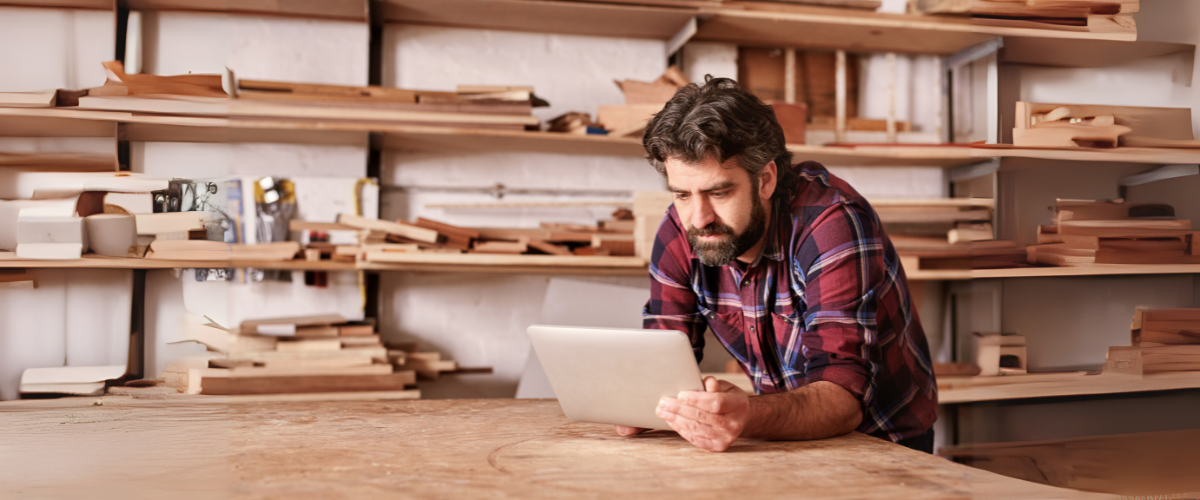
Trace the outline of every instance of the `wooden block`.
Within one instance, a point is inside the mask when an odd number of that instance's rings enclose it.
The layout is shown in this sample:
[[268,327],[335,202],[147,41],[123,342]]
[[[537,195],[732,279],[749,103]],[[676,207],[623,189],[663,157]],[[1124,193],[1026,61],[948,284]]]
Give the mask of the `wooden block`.
[[379,335],[361,335],[359,336],[344,336],[338,339],[343,347],[379,346],[383,345]]
[[430,362],[441,361],[441,352],[408,352],[408,359],[413,360],[425,361]]
[[1114,374],[1135,376],[1139,377],[1143,375],[1143,370],[1141,354],[1141,348],[1133,347],[1114,346],[1109,348],[1106,358],[1106,362],[1103,371],[1106,374]]
[[633,234],[636,224],[636,220],[632,219],[632,214],[630,220],[610,220],[600,221],[599,226],[602,231],[614,233]]
[[1200,255],[1200,233],[1194,232],[1187,237],[1187,255],[1195,256]]
[[523,237],[516,242],[506,241],[476,241],[472,248],[472,252],[477,253],[510,254],[520,254],[524,253],[528,250],[529,242],[528,238]]
[[607,250],[608,255],[617,256],[631,256],[635,255],[635,241],[633,235],[614,234],[610,235],[606,234],[594,234],[592,240],[592,246],[601,250]]
[[307,326],[296,327],[293,337],[308,338],[320,338],[335,337],[339,335],[339,330],[338,326],[321,325]]
[[297,328],[312,326],[324,326],[345,323],[346,319],[339,315],[315,315],[307,316],[258,319],[243,321],[240,327],[241,333],[246,334],[262,333],[270,331],[279,331],[274,329],[281,326],[285,330],[291,325],[291,331],[288,335],[293,334]]
[[213,375],[210,371],[202,377],[200,394],[221,395],[312,393],[335,392],[403,390],[405,386],[415,384],[416,380],[412,371],[380,375],[340,375],[294,376],[238,377]]
[[626,105],[656,105],[661,109],[675,94],[679,87],[670,83],[644,82],[629,79],[615,82],[624,94]]
[[320,249],[310,248],[304,250],[305,260],[309,262],[317,262],[321,260],[322,253]]
[[477,230],[452,225],[423,218],[418,218],[414,224],[420,227],[434,230],[443,235],[449,237],[456,237],[468,239],[475,239],[480,238],[480,232]]
[[598,122],[606,129],[610,131],[626,130],[639,125],[643,127],[651,118],[663,108],[663,104],[639,104],[637,105],[620,105],[598,106],[597,117]]
[[338,327],[340,336],[367,336],[376,334],[374,325],[368,324],[363,324],[361,325],[342,325]]
[[360,216],[349,214],[339,214],[338,223],[358,228],[379,231],[400,236],[417,241],[435,243],[439,240],[437,231],[405,223],[374,219],[368,219]]
[[267,367],[263,366],[235,366],[230,368],[230,377],[312,376],[345,375],[388,375],[393,373],[393,367],[389,364],[368,364],[368,365],[344,367],[282,366]]
[[348,357],[338,357],[305,359],[301,358],[297,359],[292,359],[282,358],[263,360],[259,363],[266,367],[283,368],[306,369],[312,368],[317,369],[325,369],[368,366],[373,364],[374,358],[370,356],[350,356]]
[[573,255],[570,250],[570,249],[565,246],[552,244],[536,238],[530,238],[527,241],[529,247],[547,254],[554,255]]
[[336,351],[338,351],[342,348],[341,341],[337,339],[306,339],[302,340],[291,340],[277,342],[276,349],[280,353],[293,352]]
[[282,242],[261,243],[252,245],[236,244],[230,245],[231,257],[236,260],[288,261],[294,259],[296,255],[301,249],[300,242],[286,241]]

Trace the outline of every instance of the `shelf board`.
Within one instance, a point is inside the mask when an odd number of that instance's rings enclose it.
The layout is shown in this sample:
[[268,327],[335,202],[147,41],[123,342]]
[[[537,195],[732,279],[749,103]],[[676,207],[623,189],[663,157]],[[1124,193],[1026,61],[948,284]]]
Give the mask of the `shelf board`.
[[[767,4],[751,2],[641,2],[604,3],[589,1],[522,0],[387,0],[384,17],[387,22],[438,26],[669,40],[694,16],[701,21],[692,40],[734,43],[747,46],[841,49],[864,52],[892,52],[949,55],[997,36],[1042,40],[1133,41],[1137,36],[1130,33],[1098,33],[1049,29],[997,27],[974,24],[966,17],[882,13],[833,7]],[[1064,65],[1070,65],[1074,55],[1064,51],[1054,51],[1064,55]]]
[[983,269],[970,271],[970,278],[975,279],[1003,278],[1049,277],[1092,276],[1136,275],[1177,274],[1200,274],[1200,264],[1095,264],[1090,266],[1072,267],[1031,267],[1000,269]]
[[[115,133],[114,124],[120,124],[119,135],[122,140],[145,142],[201,142],[224,143],[255,142],[366,146],[370,132],[382,133],[384,148],[417,151],[488,152],[496,151],[599,155],[639,158],[645,156],[639,138],[455,127],[439,127],[358,122],[151,115],[66,108],[0,108],[0,136],[103,136]],[[788,144],[796,162],[810,160],[837,167],[872,166],[906,166],[957,167],[996,158],[1024,158],[1062,161],[1115,162],[1157,164],[1194,163],[1200,161],[1200,150],[1176,148],[1061,149],[924,145],[860,145],[853,147]],[[30,131],[22,132],[23,123],[29,123]]]
[[1065,39],[1058,38],[1046,39],[1011,37],[1005,40],[1004,46],[1000,51],[1000,62],[1061,67],[1103,67],[1117,65],[1175,53],[1186,53],[1188,59],[1192,59],[1195,51],[1195,45],[1188,44],[1148,41],[1138,41],[1134,42],[1101,40]]
[[115,3],[113,0],[1,0],[0,6],[30,7],[43,8],[59,8],[82,9],[114,11]]
[[200,260],[174,260],[107,257],[90,254],[79,259],[63,260],[40,260],[18,259],[13,252],[0,252],[0,268],[74,269],[83,268],[128,269],[215,268],[243,268],[326,271],[406,271],[522,274],[646,276],[646,262],[633,257],[576,257],[525,255],[445,254],[415,254],[406,262],[383,263],[373,262],[346,263],[325,260],[316,262],[302,260],[282,261],[258,261],[242,260],[222,261]]
[[1200,388],[1200,371],[1148,374],[1141,377],[1115,374],[1088,374],[1084,372],[987,377],[939,377],[938,402],[942,404],[952,404],[1021,399],[1130,393]]
[[275,1],[253,0],[249,1],[229,0],[117,0],[121,5],[131,10],[192,11],[255,15],[262,15],[367,22],[367,0],[325,0]]

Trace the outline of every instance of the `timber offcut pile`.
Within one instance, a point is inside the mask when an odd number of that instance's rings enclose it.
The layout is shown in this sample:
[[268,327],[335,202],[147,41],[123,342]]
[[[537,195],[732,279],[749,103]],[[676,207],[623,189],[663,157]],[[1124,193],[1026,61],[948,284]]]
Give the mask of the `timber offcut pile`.
[[419,373],[434,379],[441,372],[458,370],[453,361],[441,361],[440,354],[417,352],[415,345],[407,346],[408,351],[386,348],[372,322],[364,321],[350,322],[337,315],[316,316],[245,321],[237,329],[228,329],[211,322],[189,328],[184,337],[207,346],[209,355],[186,357],[169,363],[165,371],[165,384],[188,394],[236,396],[302,395],[341,399],[417,399],[421,394],[415,387]]
[[354,245],[335,245],[321,242],[309,243],[305,253],[310,260],[327,259],[346,262],[414,262],[413,255],[432,254],[477,254],[573,256],[581,257],[634,255],[633,216],[628,210],[617,210],[613,219],[599,221],[594,225],[544,223],[538,228],[465,228],[423,218],[411,222],[370,219],[343,213],[336,224],[292,222],[291,229],[295,231],[309,231],[309,239],[323,231],[337,230],[357,231],[358,243]]
[[1070,200],[1058,199],[1054,224],[1038,227],[1038,244],[1027,247],[1029,263],[1058,266],[1087,266],[1097,264],[1175,264],[1200,263],[1200,241],[1192,229],[1192,221],[1184,219],[1177,219],[1173,208],[1163,204],[1131,205],[1121,200]]
[[1110,346],[1105,370],[1124,374],[1137,375],[1189,371],[1200,371],[1200,309],[1137,309],[1131,325],[1131,346]]
[[1136,38],[1137,29],[1132,15],[1139,11],[1140,4],[1137,0],[909,0],[910,11],[930,14],[969,15],[973,24],[1013,28],[1029,28],[1080,32],[1125,34]]
[[1192,133],[1190,108],[1170,108],[1017,102],[1015,110],[1015,126],[1013,130],[1013,145],[1020,147],[1072,149],[1083,148],[1150,147],[1183,148],[1200,148]]
[[85,109],[129,112],[161,117],[168,123],[167,117],[222,117],[237,121],[287,120],[369,125],[402,125],[481,128],[514,130],[537,129],[540,122],[532,113],[532,107],[547,105],[535,96],[530,86],[485,86],[461,85],[454,91],[428,91],[372,86],[366,87],[310,84],[254,80],[236,80],[231,74],[159,76],[126,74],[119,61],[104,62],[110,78],[103,86],[72,93],[69,99],[58,98],[47,105]]

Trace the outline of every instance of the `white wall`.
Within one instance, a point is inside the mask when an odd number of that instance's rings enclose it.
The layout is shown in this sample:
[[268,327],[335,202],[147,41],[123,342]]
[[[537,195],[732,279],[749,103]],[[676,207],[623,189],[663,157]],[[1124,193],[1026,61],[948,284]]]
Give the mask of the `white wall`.
[[105,70],[100,63],[114,59],[115,14],[110,11],[0,7],[0,69],[0,92],[38,91],[59,88],[78,89],[99,86],[105,82]]

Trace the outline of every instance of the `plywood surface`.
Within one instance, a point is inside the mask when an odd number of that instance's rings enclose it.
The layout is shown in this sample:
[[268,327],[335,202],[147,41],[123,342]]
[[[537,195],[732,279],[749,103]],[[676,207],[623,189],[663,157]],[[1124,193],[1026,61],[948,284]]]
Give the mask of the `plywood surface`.
[[697,449],[670,432],[627,438],[616,436],[610,426],[567,421],[553,400],[462,400],[383,402],[214,404],[192,399],[150,401],[111,396],[95,407],[93,398],[0,404],[0,443],[0,496],[11,498],[20,493],[46,498],[70,498],[86,491],[87,498],[473,498],[726,498],[746,496],[769,498],[1112,498],[1034,484],[970,468],[860,434],[813,442],[738,442],[726,453],[716,454]]

